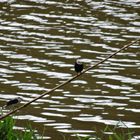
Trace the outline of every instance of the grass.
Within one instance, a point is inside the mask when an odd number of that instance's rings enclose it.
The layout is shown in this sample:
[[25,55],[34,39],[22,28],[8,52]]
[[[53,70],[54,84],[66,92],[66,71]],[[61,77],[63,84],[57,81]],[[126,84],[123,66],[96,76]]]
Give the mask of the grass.
[[[35,132],[30,125],[26,128],[24,128],[24,131],[18,131],[14,129],[15,123],[14,119],[10,116],[1,121],[0,122],[0,140],[38,140],[37,136],[36,136]],[[92,139],[97,140],[105,140],[103,139],[112,140],[132,140],[132,136],[134,133],[129,130],[131,129],[124,129],[119,127],[119,123],[113,128],[108,127],[110,126],[106,126],[105,129],[100,131],[100,135],[97,135],[95,132],[95,135],[84,137],[84,138],[77,135],[77,140],[88,140]],[[125,125],[122,121],[121,123],[123,123]],[[96,130],[95,130],[96,132],[98,131]]]
[[14,119],[10,116],[6,118],[2,121],[0,121],[0,140],[38,140],[37,135],[36,137],[35,132],[29,124],[28,128],[24,128],[24,131],[21,132],[14,129],[15,123]]
[[[106,134],[106,132],[110,132],[112,134],[108,134],[108,140],[131,140],[132,138],[132,136],[134,133],[130,131],[131,130],[127,128],[125,131],[123,128],[119,128],[119,130],[116,126],[112,129],[108,126],[107,125],[105,129],[102,133],[102,134]],[[104,137],[106,136],[101,136]]]
[[[106,126],[105,129],[100,131],[100,134],[97,134],[97,129],[95,135],[89,136],[82,138],[84,137],[77,136],[77,140],[92,140],[90,139],[95,140],[106,140],[104,139],[109,140],[132,140],[134,132],[130,131],[130,129],[122,122],[120,123],[123,123],[124,126],[126,126],[126,129],[122,128],[119,127],[119,125],[120,121],[114,128],[110,128],[109,126]],[[140,140],[139,138],[138,140]]]

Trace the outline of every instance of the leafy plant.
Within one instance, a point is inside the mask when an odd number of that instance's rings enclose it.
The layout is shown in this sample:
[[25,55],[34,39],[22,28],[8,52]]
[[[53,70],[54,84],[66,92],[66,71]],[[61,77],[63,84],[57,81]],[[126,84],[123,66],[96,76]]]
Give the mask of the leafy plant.
[[36,137],[35,132],[32,128],[30,124],[26,129],[25,127],[23,132],[20,132],[13,129],[14,125],[15,127],[15,122],[13,118],[10,116],[8,116],[8,117],[4,119],[4,120],[0,122],[0,140],[38,140],[37,135]]

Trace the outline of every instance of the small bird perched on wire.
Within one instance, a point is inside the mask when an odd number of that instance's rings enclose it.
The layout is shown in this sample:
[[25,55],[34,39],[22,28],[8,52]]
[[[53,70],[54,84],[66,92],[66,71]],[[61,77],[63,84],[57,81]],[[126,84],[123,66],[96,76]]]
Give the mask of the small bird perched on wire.
[[75,70],[77,73],[77,75],[81,73],[84,67],[82,63],[81,63],[79,59],[77,59],[74,66]]
[[12,99],[7,102],[5,106],[6,107],[13,105],[14,105],[21,102],[23,100],[19,97]]

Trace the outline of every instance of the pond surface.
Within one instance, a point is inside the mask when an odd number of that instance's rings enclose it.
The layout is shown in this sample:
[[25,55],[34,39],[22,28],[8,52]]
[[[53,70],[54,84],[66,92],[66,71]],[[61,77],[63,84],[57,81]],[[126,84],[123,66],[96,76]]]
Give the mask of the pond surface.
[[[86,68],[98,62],[130,42],[136,39],[140,38],[140,0],[76,0],[15,0],[0,0],[0,87],[1,91],[0,96],[0,106],[3,106],[7,100],[16,97],[21,97],[23,100],[20,105],[26,103],[63,82],[69,79],[76,74],[73,67],[76,59],[80,57]],[[107,125],[113,128],[121,120],[120,127],[127,128],[135,132],[134,137],[140,136],[140,43],[137,42],[124,51],[94,69],[91,70],[65,86],[57,90],[51,94],[37,101],[16,114],[17,124],[16,129],[22,129],[30,122],[37,133],[41,135],[44,129],[44,139],[61,140],[65,138],[72,140],[76,139],[75,135],[83,136],[96,135],[95,128],[99,134]]]

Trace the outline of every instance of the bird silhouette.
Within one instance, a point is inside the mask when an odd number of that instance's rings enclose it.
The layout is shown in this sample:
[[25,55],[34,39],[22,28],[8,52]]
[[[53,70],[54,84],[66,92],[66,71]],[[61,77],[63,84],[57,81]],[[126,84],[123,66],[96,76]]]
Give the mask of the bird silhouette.
[[84,67],[82,63],[81,63],[79,59],[77,59],[74,66],[75,70],[77,73],[78,74],[80,74],[82,71]]
[[7,102],[5,106],[6,107],[13,105],[14,105],[21,102],[22,99],[19,97],[12,99]]

